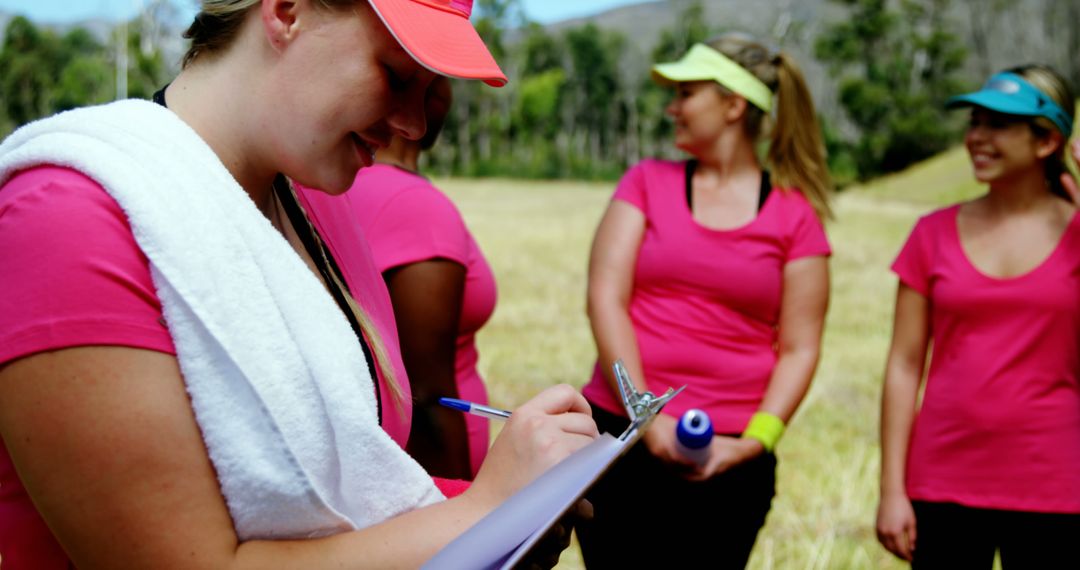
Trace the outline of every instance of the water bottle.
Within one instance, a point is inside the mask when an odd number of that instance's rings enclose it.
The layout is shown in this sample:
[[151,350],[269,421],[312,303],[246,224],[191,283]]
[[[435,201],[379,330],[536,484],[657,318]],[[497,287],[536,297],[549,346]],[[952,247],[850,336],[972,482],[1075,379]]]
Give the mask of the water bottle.
[[677,424],[676,435],[679,452],[685,457],[702,466],[707,462],[710,450],[710,445],[714,433],[710,418],[704,411],[697,409],[691,409],[684,413]]

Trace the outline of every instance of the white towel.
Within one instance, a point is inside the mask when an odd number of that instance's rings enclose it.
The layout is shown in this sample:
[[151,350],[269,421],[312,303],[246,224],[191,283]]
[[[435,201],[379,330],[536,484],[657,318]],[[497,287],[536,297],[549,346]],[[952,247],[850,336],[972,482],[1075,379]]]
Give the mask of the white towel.
[[22,127],[0,145],[0,185],[20,170],[43,163],[72,167],[100,183],[126,212],[136,240],[147,258],[194,410],[240,540],[321,536],[364,527],[443,498],[431,479],[379,426],[372,377],[351,327],[329,294],[230,174],[208,145],[171,111],[150,102],[131,100],[67,112]]

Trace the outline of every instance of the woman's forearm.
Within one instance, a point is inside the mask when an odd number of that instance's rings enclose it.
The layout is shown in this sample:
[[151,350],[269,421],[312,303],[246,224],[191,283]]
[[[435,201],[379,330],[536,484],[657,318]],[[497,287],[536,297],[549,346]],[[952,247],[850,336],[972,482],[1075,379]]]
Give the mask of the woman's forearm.
[[784,351],[780,354],[759,409],[779,417],[785,424],[789,422],[807,393],[819,359],[820,350],[816,345]]
[[929,326],[930,316],[929,301],[920,293],[901,283],[898,287],[893,336],[885,373],[881,412],[881,496],[906,493],[905,484],[907,456],[912,428],[915,419],[918,393],[922,380],[929,343]]
[[591,249],[588,276],[587,311],[598,352],[598,361],[609,386],[618,394],[618,388],[612,370],[612,364],[621,358],[638,391],[644,391],[646,386],[637,340],[629,313],[629,306],[632,295],[637,254],[644,234],[645,218],[642,212],[630,204],[615,199],[609,206],[599,226]]
[[407,450],[431,475],[456,479],[472,479],[472,469],[466,420],[462,413],[439,406],[439,397],[458,397],[455,361],[456,357],[456,343],[467,271],[463,265],[449,260],[435,259],[413,263],[388,270],[384,275],[391,298],[399,334],[402,358],[409,378],[415,405]]
[[646,391],[646,387],[639,349],[632,322],[626,307],[616,300],[609,298],[594,299],[590,296],[588,313],[593,334],[597,347],[599,365],[612,390],[618,395],[618,387],[612,369],[612,363],[621,359],[636,388],[640,392]]
[[821,349],[821,341],[829,295],[829,275],[827,258],[819,256],[801,258],[788,263],[784,270],[784,289],[779,320],[778,343],[778,357],[758,410],[777,416],[786,424],[791,419],[807,393],[818,363]]
[[884,384],[881,411],[881,448],[882,452],[881,475],[881,492],[883,496],[898,493],[905,493],[906,462],[911,432],[916,412],[916,406],[921,370],[914,370],[909,366],[902,363],[889,363]]

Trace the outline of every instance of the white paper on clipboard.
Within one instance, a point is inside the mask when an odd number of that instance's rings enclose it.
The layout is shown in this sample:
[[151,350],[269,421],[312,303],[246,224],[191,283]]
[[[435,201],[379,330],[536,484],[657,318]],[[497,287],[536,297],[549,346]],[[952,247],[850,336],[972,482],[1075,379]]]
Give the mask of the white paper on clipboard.
[[653,419],[667,403],[685,388],[670,389],[656,397],[650,392],[637,392],[621,360],[616,360],[612,370],[631,425],[618,437],[605,433],[542,474],[441,550],[421,568],[433,570],[465,570],[510,568],[519,561],[535,544],[588,490],[614,463],[640,439]]
[[625,441],[606,433],[562,461],[512,496],[480,521],[444,548],[424,565],[424,569],[486,569],[509,568],[519,561],[532,547],[586,492],[615,461],[638,440],[638,433],[632,434]]

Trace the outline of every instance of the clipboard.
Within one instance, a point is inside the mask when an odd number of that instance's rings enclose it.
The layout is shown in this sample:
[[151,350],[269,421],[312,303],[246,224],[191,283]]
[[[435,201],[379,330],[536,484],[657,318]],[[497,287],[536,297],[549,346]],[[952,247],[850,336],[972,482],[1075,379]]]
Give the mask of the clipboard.
[[442,549],[421,568],[428,569],[509,569],[519,562],[569,509],[578,502],[598,479],[641,438],[650,423],[663,406],[682,390],[669,389],[658,397],[649,392],[637,392],[621,360],[616,360],[613,369],[622,401],[631,423],[619,437],[606,433],[543,473]]

